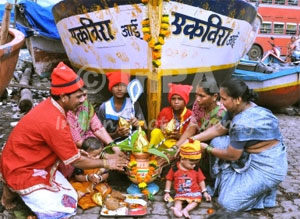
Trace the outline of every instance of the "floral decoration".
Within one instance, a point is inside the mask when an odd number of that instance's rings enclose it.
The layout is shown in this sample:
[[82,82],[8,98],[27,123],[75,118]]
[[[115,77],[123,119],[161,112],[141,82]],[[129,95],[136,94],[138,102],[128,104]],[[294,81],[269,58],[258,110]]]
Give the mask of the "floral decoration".
[[[161,55],[162,45],[166,42],[164,41],[165,37],[170,35],[169,24],[169,17],[167,4],[163,4],[163,8],[160,26],[159,36],[157,38],[152,35],[151,31],[149,15],[149,9],[147,6],[145,10],[144,9],[142,24],[143,39],[147,42],[148,42],[148,46],[152,49],[152,63],[154,67],[160,67],[161,65]],[[160,1],[169,2],[169,0],[141,0],[143,4],[148,5],[149,3],[153,6],[158,6],[162,3]]]
[[155,156],[151,156],[149,161],[149,165],[147,174],[143,177],[142,178],[138,172],[138,169],[136,160],[135,156],[131,154],[130,157],[129,167],[130,167],[129,171],[131,172],[131,177],[135,178],[138,182],[138,186],[142,193],[148,197],[149,197],[150,194],[148,190],[148,184],[151,180],[152,179],[152,175],[154,174],[156,169],[158,166]]

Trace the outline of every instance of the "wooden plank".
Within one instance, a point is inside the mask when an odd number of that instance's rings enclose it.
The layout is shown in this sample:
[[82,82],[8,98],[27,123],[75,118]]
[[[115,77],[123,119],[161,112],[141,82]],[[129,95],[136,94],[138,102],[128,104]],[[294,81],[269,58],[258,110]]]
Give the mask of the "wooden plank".
[[5,7],[5,11],[4,13],[2,22],[1,26],[0,41],[0,45],[3,45],[7,43],[8,41],[8,33],[10,22],[10,18],[12,6],[12,4],[8,3],[6,3]]

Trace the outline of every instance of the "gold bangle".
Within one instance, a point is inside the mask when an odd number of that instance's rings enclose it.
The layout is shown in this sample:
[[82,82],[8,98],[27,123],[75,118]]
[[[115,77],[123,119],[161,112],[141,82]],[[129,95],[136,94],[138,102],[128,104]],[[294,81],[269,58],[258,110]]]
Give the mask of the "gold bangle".
[[105,154],[104,149],[103,149],[100,154],[100,159],[104,159],[105,158]]
[[107,169],[107,165],[108,167],[106,159],[102,159],[103,163],[103,167],[106,169]]
[[213,147],[209,145],[208,145],[205,150],[208,154],[211,154],[213,149],[215,148]]

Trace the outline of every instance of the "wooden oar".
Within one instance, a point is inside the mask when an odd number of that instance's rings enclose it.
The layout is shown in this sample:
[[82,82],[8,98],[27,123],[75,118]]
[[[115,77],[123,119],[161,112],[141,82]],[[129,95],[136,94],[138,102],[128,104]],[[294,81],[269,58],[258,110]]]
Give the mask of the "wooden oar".
[[[139,80],[138,79],[134,79],[129,83],[127,87],[127,91],[132,102],[131,117],[132,119],[134,116],[133,111],[134,113],[134,105],[135,103],[143,92],[143,88]],[[130,123],[130,133],[128,138],[129,144],[130,146],[131,144],[132,130],[132,126]]]

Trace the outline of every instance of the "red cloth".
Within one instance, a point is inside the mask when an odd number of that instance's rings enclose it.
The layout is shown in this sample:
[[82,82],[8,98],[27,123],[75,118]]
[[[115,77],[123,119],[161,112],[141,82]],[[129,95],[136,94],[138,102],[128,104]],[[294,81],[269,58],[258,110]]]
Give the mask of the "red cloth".
[[176,192],[176,194],[181,194],[190,193],[201,192],[200,182],[204,181],[205,177],[199,167],[198,171],[194,170],[190,170],[186,171],[182,170],[179,169],[179,162],[176,163],[178,170],[174,172],[172,166],[171,168],[166,176],[166,180],[172,181],[173,182],[173,186]]
[[71,133],[64,114],[55,106],[53,104],[50,97],[42,102],[21,119],[18,124],[11,133],[3,150],[1,158],[1,172],[7,184],[14,190],[23,195],[39,189],[44,188],[55,191],[58,190],[57,186],[54,181],[53,177],[60,159],[66,165],[67,165],[80,158],[80,154],[72,138]]
[[124,83],[124,84],[128,85],[130,77],[131,76],[127,73],[119,71],[115,71],[117,72],[108,72],[106,75],[109,81],[108,87],[109,91],[111,91],[113,86],[114,86],[120,83]]
[[169,89],[168,100],[170,104],[172,96],[176,94],[177,95],[181,96],[185,102],[186,106],[188,104],[189,100],[189,95],[193,87],[189,85],[178,84],[174,84],[170,83],[168,84],[170,91]]
[[[170,120],[174,118],[174,115],[172,107],[170,106],[171,107],[166,107],[162,109],[156,121],[155,126],[157,128],[161,128],[162,125],[167,124]],[[186,109],[186,111],[182,116],[181,114],[180,123],[183,123],[186,119],[192,115],[192,111],[188,109]],[[187,127],[189,123],[188,121],[180,130],[181,135],[183,133]]]
[[63,93],[68,94],[76,91],[85,85],[82,79],[70,68],[62,62],[61,61],[53,71],[51,75],[51,94],[55,95],[59,95]]

